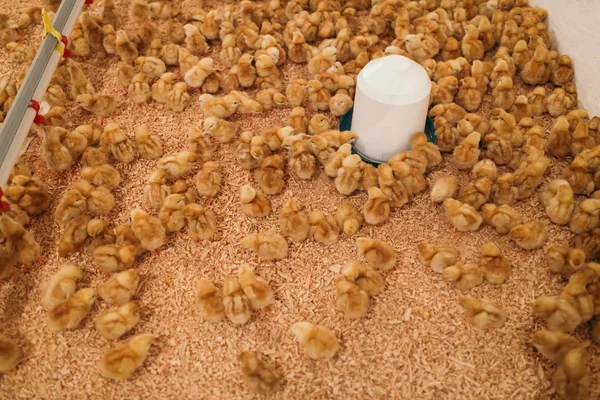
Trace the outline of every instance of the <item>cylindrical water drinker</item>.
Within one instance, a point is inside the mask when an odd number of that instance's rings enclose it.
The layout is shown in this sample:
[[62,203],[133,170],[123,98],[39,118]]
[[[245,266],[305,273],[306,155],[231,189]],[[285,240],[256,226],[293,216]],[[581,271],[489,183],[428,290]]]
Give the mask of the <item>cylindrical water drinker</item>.
[[401,151],[410,150],[411,140],[415,133],[424,131],[426,123],[431,87],[431,82],[424,68],[414,61],[400,55],[393,55],[375,59],[367,64],[358,74],[351,126],[351,130],[357,134],[358,138],[354,146],[354,151],[367,161],[378,163],[385,162],[393,155]]

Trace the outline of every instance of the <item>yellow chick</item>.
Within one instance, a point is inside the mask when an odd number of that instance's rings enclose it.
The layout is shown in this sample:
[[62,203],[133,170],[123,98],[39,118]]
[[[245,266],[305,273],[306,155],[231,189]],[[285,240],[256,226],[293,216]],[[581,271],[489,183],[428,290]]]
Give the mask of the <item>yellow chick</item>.
[[273,88],[260,90],[256,95],[256,101],[261,105],[264,110],[269,110],[275,107],[284,107],[286,104],[286,99],[285,95],[278,90]]
[[476,60],[482,60],[485,53],[484,43],[479,39],[480,30],[474,25],[468,25],[464,28],[465,30],[465,35],[462,40],[461,45],[461,50],[463,55],[470,63]]
[[85,93],[78,96],[77,95],[76,102],[79,106],[93,114],[100,117],[105,117],[112,114],[116,110],[116,105],[114,97],[106,94],[95,94]]
[[212,211],[196,203],[189,203],[184,208],[184,215],[187,221],[188,231],[193,240],[207,240],[213,237],[216,232],[217,227],[216,216]]
[[507,316],[505,311],[500,306],[485,299],[478,299],[471,296],[461,296],[459,301],[461,306],[464,308],[467,315],[473,324],[481,328],[498,328],[503,326]]
[[575,157],[584,151],[594,148],[596,145],[594,138],[590,136],[589,127],[589,122],[579,122],[576,128],[572,135],[571,154]]
[[134,128],[135,135],[135,139],[140,156],[145,159],[156,159],[162,156],[163,152],[163,144],[161,139],[158,135],[151,134],[149,128],[145,125],[139,125]]
[[331,98],[331,94],[323,85],[320,81],[316,80],[310,80],[307,84],[307,96],[309,104],[309,109],[316,111],[325,111],[329,110],[329,102]]
[[274,299],[274,292],[264,279],[255,275],[251,267],[247,264],[242,264],[239,269],[238,274],[238,281],[241,288],[244,293],[249,300],[253,309],[258,310],[266,307],[273,303]]
[[365,291],[370,296],[376,295],[382,292],[384,288],[384,280],[380,273],[368,266],[365,266],[355,261],[349,261],[341,268],[340,272],[345,279],[349,282],[355,283],[360,289]]
[[574,337],[563,332],[557,331],[552,331],[543,329],[534,333],[532,340],[532,344],[535,349],[548,359],[556,363],[560,363],[569,351],[580,346],[580,342]]
[[510,110],[511,114],[515,117],[517,123],[521,122],[522,119],[527,118],[531,118],[533,115],[533,108],[528,99],[526,95],[517,96],[513,105]]
[[550,330],[555,331],[571,331],[575,329],[583,322],[582,317],[577,309],[570,300],[562,296],[551,296],[543,295],[534,300],[533,308],[534,316],[542,319],[546,321]]
[[338,226],[342,232],[348,236],[354,235],[360,228],[364,220],[363,216],[359,212],[352,204],[347,201],[343,201],[338,207],[335,215],[335,219]]
[[239,354],[238,359],[241,364],[242,379],[250,389],[253,392],[260,394],[270,394],[279,390],[281,385],[281,378],[274,366],[271,365],[262,360],[257,352],[249,351],[244,351]]
[[136,301],[132,301],[123,305],[109,309],[98,316],[95,323],[97,329],[102,336],[110,340],[115,340],[117,339],[135,327],[140,320],[139,305]]
[[350,195],[359,188],[359,184],[361,177],[361,171],[360,166],[362,162],[360,156],[354,154],[348,156],[342,161],[342,165],[338,170],[335,180],[335,185],[338,192],[344,195]]
[[129,269],[124,271],[112,274],[110,278],[98,286],[98,294],[103,300],[109,304],[122,305],[130,301],[137,289],[139,284],[139,273],[137,269]]
[[81,270],[72,264],[65,264],[51,277],[49,281],[43,283],[40,287],[42,294],[42,305],[47,309],[51,309],[75,293],[76,286],[76,282],[81,276]]
[[321,325],[315,325],[308,322],[297,322],[292,325],[291,331],[294,334],[300,345],[311,359],[330,359],[334,357],[339,348],[339,341],[333,332],[329,329]]
[[434,272],[441,273],[444,269],[456,264],[460,253],[455,248],[450,246],[427,243],[422,243],[418,245],[419,255],[419,259],[421,263],[427,266],[430,266]]
[[237,65],[237,74],[238,80],[241,86],[245,88],[248,88],[254,85],[257,75],[256,69],[253,65],[254,61],[254,57],[248,53],[244,53],[239,59]]
[[497,108],[501,108],[505,110],[510,110],[514,103],[516,98],[516,94],[513,87],[513,80],[509,77],[503,77],[498,80],[497,86],[493,89],[492,94],[493,100],[492,105]]
[[434,39],[432,37],[426,36],[423,37],[418,35],[413,34],[409,34],[404,38],[404,42],[406,50],[414,61],[421,63],[425,60],[435,57],[439,51],[439,43]]
[[221,97],[216,97],[205,93],[200,96],[200,102],[202,109],[204,113],[207,117],[226,118],[230,117],[236,110],[240,104],[239,100],[235,97],[227,98],[227,96]]
[[568,277],[570,276],[584,266],[586,260],[586,256],[583,250],[576,248],[570,248],[566,246],[551,246],[546,252],[545,256],[550,270]]
[[369,305],[369,295],[355,283],[349,281],[343,276],[339,276],[335,278],[335,284],[337,299],[337,308],[344,313],[345,316],[351,319],[359,319],[366,315]]
[[482,96],[478,89],[478,84],[475,78],[470,77],[465,79],[461,80],[459,89],[457,95],[456,100],[456,104],[462,107],[469,112],[474,112],[478,110],[481,104]]
[[98,367],[103,376],[117,381],[128,380],[136,369],[140,368],[143,364],[148,355],[151,344],[154,336],[147,334],[142,334],[134,337],[123,343],[119,343],[99,360]]
[[[307,141],[303,140],[298,140],[293,143],[291,147],[291,154],[288,162],[288,166],[291,174],[300,179],[307,180],[313,176],[316,167],[315,158],[309,151],[309,145]],[[283,142],[285,146],[288,136]]]
[[214,61],[210,58],[202,58],[189,69],[184,75],[184,80],[186,84],[190,87],[195,88],[200,88],[204,83],[207,78],[213,73],[214,69]]
[[553,84],[557,86],[564,86],[566,83],[571,82],[574,76],[574,72],[572,59],[566,54],[559,57],[556,67],[553,70],[550,77]]
[[462,262],[458,262],[454,265],[446,268],[442,271],[442,275],[445,280],[453,283],[456,288],[461,291],[465,291],[480,285],[483,281],[484,274],[482,269],[477,264],[463,264]]
[[566,180],[559,179],[549,182],[540,192],[540,201],[545,208],[546,213],[552,222],[559,225],[565,225],[571,220],[571,216],[574,208],[574,194],[569,184]]
[[490,203],[483,205],[482,210],[483,221],[487,224],[493,226],[499,234],[506,234],[514,227],[522,223],[522,219],[519,213],[513,208],[508,205],[498,205]]
[[[306,112],[304,108],[298,106],[293,108],[288,117],[287,125],[292,127],[296,133],[309,133],[308,128],[308,120],[306,116]],[[257,102],[258,100],[258,94],[257,96]],[[325,130],[329,129],[329,127],[326,129]]]
[[369,224],[374,225],[378,225],[382,224],[389,218],[390,206],[386,195],[377,187],[372,187],[368,189],[368,199],[362,210],[365,221]]
[[250,320],[252,313],[252,306],[250,300],[242,290],[237,278],[234,276],[227,276],[225,279],[223,291],[223,304],[225,316],[235,325],[243,325]]
[[165,228],[167,232],[174,232],[179,231],[183,228],[185,223],[183,210],[185,206],[185,198],[179,194],[171,194],[165,198],[159,212],[159,219]]
[[69,151],[68,148],[63,145],[60,140],[60,128],[52,128],[47,131],[45,136],[43,137],[41,146],[42,150],[42,156],[48,168],[56,172],[60,172],[65,171],[70,168],[73,163],[73,157]]
[[453,161],[457,168],[462,169],[471,169],[477,162],[481,151],[479,149],[479,143],[481,138],[481,134],[475,131],[467,136],[454,150],[453,155]]
[[130,40],[127,34],[124,30],[118,30],[116,33],[116,54],[120,57],[121,61],[127,64],[132,64],[138,56],[138,51],[136,47]]
[[378,167],[378,184],[380,189],[386,194],[391,208],[400,208],[406,204],[409,200],[409,196],[407,191],[403,184],[400,181],[396,180],[393,169],[387,164],[380,164]]
[[0,373],[4,374],[10,371],[15,368],[15,367],[21,359],[22,356],[19,348],[14,341],[4,335],[0,334]]
[[111,190],[119,186],[121,179],[120,173],[113,167],[109,164],[102,164],[102,165],[91,167],[86,167],[81,170],[81,174],[83,178],[95,186],[102,186],[110,190]]
[[203,54],[207,48],[206,38],[201,34],[199,29],[195,25],[191,24],[187,24],[183,26],[185,34],[185,43],[186,47],[192,54],[197,55]]
[[530,61],[525,64],[521,70],[520,75],[521,79],[527,84],[532,85],[542,85],[546,83],[550,77],[548,73],[548,78],[544,77],[547,73],[547,67],[545,63],[548,56],[548,49],[544,45],[538,44]]
[[314,210],[308,215],[309,229],[309,237],[314,240],[322,243],[326,245],[331,245],[337,243],[339,236],[339,228],[336,223],[334,218],[330,216],[326,216],[322,211]]
[[48,208],[50,204],[51,198],[45,185],[42,181],[35,177],[30,177],[22,175],[16,175],[11,181],[5,189],[4,196],[24,210],[31,216],[37,216]]
[[221,183],[222,179],[218,164],[214,162],[210,161],[204,164],[202,168],[198,173],[195,178],[195,184],[199,195],[203,197],[214,197],[221,188]]
[[90,217],[86,215],[80,215],[69,222],[69,223],[65,228],[59,242],[58,252],[60,257],[65,257],[76,250],[84,244],[88,238],[87,227],[90,220]]
[[558,117],[567,113],[567,111],[575,105],[569,97],[564,89],[560,88],[555,88],[551,94],[546,98],[545,103],[547,110],[550,115],[554,117]]
[[300,31],[294,31],[292,35],[291,41],[288,45],[288,49],[287,54],[288,58],[294,63],[306,63],[310,61],[312,55],[308,45],[306,44],[305,39],[303,35]]
[[596,228],[599,224],[600,200],[596,199],[587,199],[580,202],[573,211],[569,225],[570,230],[575,233],[578,234],[590,231]]
[[478,179],[474,182],[468,184],[460,189],[458,196],[458,200],[469,205],[473,207],[477,210],[484,204],[488,202],[490,196],[492,185],[492,180],[486,177]]
[[313,75],[323,72],[327,71],[337,60],[337,49],[334,47],[327,47],[322,50],[320,54],[310,59],[308,63],[308,68],[309,72]]
[[241,189],[240,196],[242,211],[245,215],[255,218],[259,218],[267,216],[271,210],[269,199],[261,192],[253,188],[249,185],[244,185]]
[[221,62],[225,67],[230,68],[237,64],[242,55],[242,51],[235,45],[235,36],[232,34],[228,34],[223,37],[221,46],[221,50],[219,54]]
[[96,290],[91,288],[86,288],[76,292],[70,297],[60,302],[49,311],[47,315],[47,322],[49,327],[55,331],[60,331],[66,329],[72,329],[76,328],[89,312],[96,299]]
[[254,251],[258,256],[267,260],[274,260],[287,258],[288,252],[288,246],[285,239],[282,235],[268,231],[267,232],[252,234],[245,236],[240,243],[242,248]]
[[188,150],[196,154],[199,162],[204,162],[210,160],[214,151],[213,145],[209,135],[202,130],[194,126],[193,126],[188,129]]
[[585,194],[587,195],[593,192],[595,185],[594,181],[590,173],[588,173],[588,163],[583,157],[576,157],[563,171],[563,176],[568,183],[575,194]]
[[472,206],[463,203],[454,199],[450,198],[445,200],[443,204],[445,209],[446,216],[452,224],[459,232],[472,231],[476,231],[482,223],[482,218]]
[[393,247],[388,244],[369,237],[357,237],[355,243],[360,255],[364,257],[370,267],[387,271],[394,267],[397,261],[397,254]]
[[87,210],[87,204],[85,196],[77,189],[69,189],[64,194],[55,211],[55,219],[61,227],[67,226],[70,221],[80,215]]
[[[93,215],[107,215],[114,208],[115,202],[115,198],[107,187],[102,186],[96,187],[91,184],[87,181],[82,179],[74,182],[74,187],[86,198],[87,208]],[[97,168],[96,166],[91,168]]]
[[191,171],[197,159],[197,157],[195,153],[188,151],[181,151],[161,158],[158,162],[158,168],[164,171],[168,179],[174,180],[180,178]]
[[17,262],[24,265],[32,264],[39,257],[42,249],[32,233],[24,228],[20,223],[14,220],[4,212],[0,218],[0,232],[3,237],[3,241],[7,244],[12,244],[15,254]]
[[283,163],[283,157],[277,154],[276,155],[270,156],[264,159],[260,166],[255,172],[255,178],[259,186],[263,192],[269,195],[274,195],[279,193],[282,191],[285,184],[284,180]]
[[150,251],[154,251],[159,248],[164,244],[166,237],[166,232],[159,219],[149,215],[142,210],[138,209],[131,210],[131,227],[135,235],[140,241],[142,247]]
[[188,87],[185,82],[178,82],[173,85],[171,89],[167,95],[166,104],[169,109],[175,112],[181,112],[189,105],[191,97],[187,92]]
[[335,116],[341,116],[347,113],[351,109],[353,105],[353,101],[351,97],[343,93],[339,93],[329,98],[328,105],[330,112]]
[[197,302],[201,318],[210,322],[219,322],[225,318],[225,311],[223,303],[223,295],[220,289],[215,287],[213,283],[204,279],[198,280],[198,287]]
[[480,259],[480,263],[484,273],[485,279],[492,284],[501,284],[505,282],[511,274],[512,268],[510,261],[502,255],[498,246],[492,242],[488,242],[483,245],[482,250],[482,256]]
[[232,141],[236,136],[237,127],[235,123],[221,119],[213,117],[207,117],[204,122],[204,130],[212,137],[216,140],[221,143],[228,143]]
[[308,237],[310,227],[308,217],[304,212],[300,211],[295,199],[290,199],[283,205],[279,215],[279,222],[281,231],[284,236],[289,238],[294,241],[302,241]]
[[293,80],[287,85],[285,93],[287,99],[290,106],[295,107],[302,106],[308,98],[307,85],[307,81],[302,79]]
[[138,72],[132,79],[131,83],[128,88],[129,97],[133,103],[137,104],[141,104],[145,103],[149,101],[151,97],[151,90],[149,85],[146,80],[146,76]]
[[536,220],[521,224],[516,226],[510,230],[509,235],[521,248],[529,250],[540,248],[544,245],[547,239],[547,230],[543,222],[538,220]]
[[105,245],[100,245],[94,248],[92,255],[93,255],[94,262],[103,272],[113,272],[125,269],[131,267],[138,251],[137,247],[132,245],[128,246],[121,246],[114,244],[103,244]]
[[150,176],[146,185],[144,188],[144,196],[147,201],[153,208],[158,209],[161,207],[164,200],[167,196],[171,194],[171,189],[166,183],[166,174],[165,170],[159,169],[153,172]]

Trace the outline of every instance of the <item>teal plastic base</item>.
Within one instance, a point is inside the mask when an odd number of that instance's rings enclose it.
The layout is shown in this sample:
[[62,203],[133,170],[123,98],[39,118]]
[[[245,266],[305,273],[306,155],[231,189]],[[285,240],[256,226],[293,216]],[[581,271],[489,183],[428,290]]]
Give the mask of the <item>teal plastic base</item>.
[[[426,124],[424,128],[424,132],[427,137],[429,142],[437,143],[437,139],[435,131],[435,127],[433,121],[428,115],[426,119]],[[353,113],[353,107],[347,113],[342,116],[340,120],[338,129],[341,131],[346,131],[351,130],[352,117]],[[359,155],[363,161],[367,162],[376,166],[382,162],[380,161],[374,160],[357,151],[353,144],[352,149],[353,154]]]

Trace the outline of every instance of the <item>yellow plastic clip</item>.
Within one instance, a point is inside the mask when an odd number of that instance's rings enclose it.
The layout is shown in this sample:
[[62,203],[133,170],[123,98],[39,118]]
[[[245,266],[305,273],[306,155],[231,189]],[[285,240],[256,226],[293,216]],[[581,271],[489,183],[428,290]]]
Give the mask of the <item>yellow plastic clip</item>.
[[63,57],[64,53],[64,45],[62,41],[62,34],[55,29],[52,24],[50,17],[45,9],[42,9],[43,32],[42,37],[44,39],[49,35],[53,36],[57,41],[56,49]]

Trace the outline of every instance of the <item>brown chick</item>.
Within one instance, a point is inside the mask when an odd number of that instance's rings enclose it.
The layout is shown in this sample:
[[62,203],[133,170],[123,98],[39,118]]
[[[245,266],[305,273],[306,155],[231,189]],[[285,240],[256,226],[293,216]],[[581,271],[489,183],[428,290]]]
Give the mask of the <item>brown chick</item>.
[[159,212],[159,220],[165,228],[167,232],[176,232],[182,230],[185,224],[184,216],[185,198],[179,194],[171,194],[165,198]]
[[542,221],[536,220],[515,226],[509,233],[510,238],[514,240],[521,248],[529,250],[540,248],[544,245],[547,239],[547,230]]
[[48,326],[55,331],[60,331],[66,329],[72,329],[76,328],[89,312],[96,299],[96,290],[91,288],[86,288],[76,292],[70,297],[60,302],[48,312],[47,317]]
[[408,192],[400,180],[399,182],[395,176],[392,167],[387,164],[380,164],[378,167],[378,184],[380,189],[386,194],[391,208],[400,208],[406,204],[409,200],[409,196]]
[[262,278],[255,275],[251,267],[245,263],[240,266],[238,273],[238,281],[241,288],[244,293],[249,300],[252,307],[254,310],[262,309],[273,303],[274,299],[274,292],[266,281]]
[[498,328],[503,326],[507,316],[505,311],[500,306],[485,299],[478,299],[471,296],[461,296],[460,301],[460,305],[464,308],[467,315],[475,325],[481,328]]
[[42,283],[40,286],[42,293],[42,305],[47,309],[51,309],[75,293],[76,286],[76,282],[81,276],[81,270],[72,264],[65,264],[46,282]]
[[[306,110],[302,107],[298,106],[293,108],[288,117],[287,125],[292,127],[296,133],[308,133],[308,120],[306,116]],[[257,98],[258,101],[258,95]]]
[[530,61],[525,64],[521,70],[520,75],[521,79],[527,84],[532,85],[541,85],[546,83],[549,77],[545,79],[546,72],[547,72],[545,63],[548,56],[548,49],[544,45],[538,44]]
[[118,381],[129,379],[136,369],[140,368],[143,364],[148,354],[154,336],[147,334],[142,334],[134,337],[123,343],[119,343],[99,360],[98,367],[103,376]]
[[25,229],[22,225],[14,220],[5,213],[0,216],[0,233],[3,235],[4,243],[11,243],[16,257],[16,261],[21,264],[27,265],[32,263],[39,258],[41,252],[41,248],[39,244],[35,239],[34,235],[29,231]]
[[202,168],[195,177],[195,185],[199,195],[203,197],[214,197],[221,188],[222,179],[218,164],[214,162],[210,161],[204,164]]
[[510,230],[516,226],[522,223],[522,219],[519,213],[513,208],[508,205],[498,205],[489,203],[482,206],[482,216],[485,223],[494,227],[498,233],[503,234],[509,233]]
[[0,373],[5,374],[15,368],[15,367],[21,359],[21,351],[15,342],[11,339],[1,334],[0,335]]
[[566,246],[551,246],[546,252],[545,256],[550,270],[568,277],[575,273],[578,270],[583,267],[586,260],[586,256],[583,250],[576,248],[570,248]]
[[498,80],[498,84],[493,90],[492,94],[493,100],[492,105],[496,108],[501,108],[505,110],[510,110],[514,103],[516,98],[516,94],[513,87],[513,80],[509,77],[503,77]]
[[[102,215],[108,215],[115,205],[115,199],[109,189],[103,186],[96,187],[86,180],[80,179],[74,183],[74,188],[81,192],[86,199],[87,207],[87,211],[88,211],[97,216]],[[96,166],[91,168],[97,168]]]
[[326,245],[331,245],[337,243],[339,236],[339,228],[336,223],[334,218],[330,216],[326,216],[322,211],[314,210],[308,215],[309,229],[309,237],[314,240],[322,243]]
[[184,215],[187,222],[188,232],[193,240],[207,240],[212,238],[216,232],[217,228],[216,216],[215,216],[214,212],[196,203],[189,203],[184,208]]
[[163,144],[161,139],[158,135],[151,134],[147,126],[148,125],[139,125],[134,128],[135,134],[135,139],[140,156],[145,159],[156,159],[162,156],[163,152]]
[[376,295],[382,292],[384,288],[384,280],[380,273],[368,266],[365,266],[355,261],[349,261],[341,268],[340,272],[347,281],[356,284],[360,289],[364,291],[370,296]]
[[279,222],[281,231],[284,236],[289,238],[294,241],[304,241],[308,236],[310,227],[308,218],[305,213],[300,211],[295,199],[290,199],[283,205],[279,215]]
[[55,220],[61,227],[65,227],[69,224],[71,220],[77,217],[87,210],[87,204],[85,196],[77,189],[70,189],[65,192],[56,209],[55,214]]
[[189,86],[184,82],[176,82],[173,86],[167,95],[166,104],[169,109],[175,112],[182,112],[189,105],[190,101],[190,96],[187,92]]
[[86,215],[79,215],[70,221],[68,225],[65,228],[59,242],[58,252],[60,257],[65,257],[79,248],[88,240],[88,236],[87,227],[90,220],[90,217]]
[[127,64],[132,64],[138,56],[138,51],[136,47],[130,40],[127,34],[124,30],[118,30],[116,34],[116,53],[123,62]]
[[281,378],[274,366],[263,361],[257,352],[249,351],[244,351],[239,354],[238,359],[241,364],[242,379],[250,389],[253,392],[260,394],[270,394],[279,390],[281,385]]
[[338,171],[335,180],[335,185],[338,192],[344,195],[349,195],[358,189],[361,176],[360,166],[362,162],[360,156],[355,154],[347,156],[342,162],[342,164]]
[[105,244],[94,247],[92,254],[94,262],[103,272],[113,272],[123,270],[132,266],[139,248],[133,245],[123,246],[115,244]]
[[384,223],[389,218],[390,208],[389,202],[386,195],[377,187],[372,187],[368,189],[368,197],[369,197],[362,210],[363,215],[366,222],[371,225],[379,225]]
[[[411,142],[411,150],[414,152],[421,152],[425,154],[427,160],[426,169],[428,170],[440,164],[442,160],[442,157],[439,148],[434,144],[428,141],[427,136],[422,132],[417,132],[414,136]],[[391,161],[390,164],[394,164]]]
[[474,182],[468,184],[460,189],[458,196],[458,200],[467,204],[473,207],[477,210],[484,204],[488,202],[490,196],[492,185],[492,180],[486,177],[478,179]]
[[[344,160],[351,155],[351,146],[349,143],[345,143],[336,150],[329,153],[324,163],[324,167],[325,173],[328,177],[336,178]],[[325,144],[325,148],[329,148],[327,144]]]
[[546,213],[552,222],[559,225],[565,225],[571,220],[571,216],[574,208],[574,194],[569,184],[566,180],[559,179],[549,182],[540,192],[540,201],[545,208]]
[[556,66],[552,72],[550,77],[553,84],[557,86],[564,86],[566,83],[571,82],[574,76],[574,72],[572,59],[566,54],[560,57]]
[[462,262],[457,262],[455,265],[445,268],[442,272],[443,279],[452,283],[458,290],[465,291],[480,285],[483,281],[484,273],[482,269],[475,264],[463,264]]
[[158,209],[161,207],[164,200],[167,196],[171,194],[171,189],[166,183],[166,174],[165,170],[157,169],[151,174],[145,187],[144,188],[144,196],[147,201],[153,208]]
[[302,106],[308,98],[307,85],[307,81],[302,79],[298,79],[296,80],[292,80],[287,86],[285,93],[289,105],[293,107]]
[[214,151],[212,142],[209,135],[198,128],[193,126],[188,129],[188,150],[196,154],[199,162],[204,162],[210,160]]
[[139,305],[136,301],[132,301],[123,305],[109,309],[98,316],[95,322],[96,327],[101,336],[114,341],[135,327],[140,320]]
[[116,103],[114,97],[106,94],[96,94],[84,93],[77,96],[76,102],[79,106],[93,114],[100,117],[105,117],[112,114],[116,108]]
[[343,276],[339,276],[335,278],[335,284],[337,299],[337,308],[345,314],[349,319],[359,319],[367,314],[369,305],[369,295],[355,283],[349,281]]
[[321,325],[315,325],[308,322],[297,322],[292,325],[291,331],[294,334],[300,345],[311,359],[330,359],[334,357],[339,348],[339,341],[333,332],[329,329]]
[[590,231],[598,227],[600,220],[600,200],[596,199],[586,199],[577,205],[573,211],[569,225],[570,230],[574,233],[579,234]]
[[242,186],[240,196],[242,211],[245,215],[255,218],[261,218],[267,216],[271,210],[269,199],[261,192],[253,188],[249,185]]
[[200,102],[203,112],[207,117],[226,118],[230,117],[236,110],[240,104],[240,102],[236,96],[230,96],[216,97],[209,94],[205,93],[200,96]]
[[166,232],[159,219],[149,215],[141,209],[135,209],[131,211],[131,227],[136,237],[140,240],[141,246],[149,251],[154,251],[159,248],[164,244],[166,237]]
[[464,78],[461,82],[460,88],[457,94],[456,100],[456,104],[462,107],[469,112],[474,112],[478,110],[481,104],[482,96],[478,89],[478,84],[476,79],[471,77],[472,78]]
[[457,168],[462,169],[471,169],[477,162],[481,151],[479,149],[479,143],[482,135],[478,132],[473,132],[466,137],[454,150],[453,155],[453,161]]
[[23,175],[16,175],[5,188],[4,195],[7,199],[16,204],[31,216],[38,215],[49,208],[51,198],[45,185],[42,181],[35,177],[30,177]]
[[92,184],[97,187],[102,186],[107,189],[111,190],[119,186],[121,179],[120,173],[113,167],[109,164],[102,164],[102,165],[91,167],[86,167],[81,170],[81,174],[83,178]]
[[560,363],[568,352],[576,347],[580,346],[580,342],[574,337],[563,332],[557,331],[553,332],[545,329],[535,332],[532,339],[532,344],[535,349],[548,359],[556,363]]
[[338,207],[336,212],[335,219],[338,226],[342,232],[348,236],[354,235],[360,228],[363,222],[364,218],[359,212],[352,204],[347,201],[343,201]]
[[137,155],[137,150],[133,141],[127,137],[127,136],[119,126],[117,123],[109,123],[104,129],[99,141],[100,147],[105,151],[110,153],[118,162],[128,163],[133,161]]
[[42,156],[48,168],[56,172],[60,172],[65,171],[70,168],[73,163],[73,157],[67,148],[61,143],[60,136],[60,128],[52,128],[47,131],[45,136],[43,137],[41,146],[42,148]]
[[130,301],[134,295],[139,285],[139,273],[137,269],[130,269],[112,274],[110,278],[98,286],[98,294],[103,300],[109,304],[122,305]]
[[581,194],[588,195],[593,192],[595,185],[594,181],[588,171],[588,164],[584,158],[580,157],[576,157],[563,171],[563,176],[568,183],[575,194]]
[[279,234],[268,231],[262,233],[250,234],[244,237],[240,243],[242,248],[254,251],[258,256],[267,260],[274,260],[287,258],[288,252],[288,246],[284,237]]
[[157,165],[159,169],[164,171],[168,179],[174,180],[180,178],[189,172],[193,167],[197,157],[195,153],[188,151],[182,151],[164,157],[159,160]]
[[474,208],[469,205],[454,199],[450,198],[445,200],[443,204],[445,209],[446,216],[457,230],[461,232],[470,231],[476,231],[479,227],[482,221],[482,217],[477,212]]
[[283,167],[283,157],[277,154],[266,158],[255,172],[255,178],[259,186],[263,192],[269,195],[274,195],[280,193],[285,185]]
[[397,254],[391,245],[369,237],[358,237],[355,241],[358,251],[366,260],[368,265],[373,268],[387,271],[394,267],[397,261]]
[[[291,174],[300,179],[307,180],[313,176],[316,166],[315,158],[309,151],[309,142],[304,140],[296,140],[291,146],[291,154],[288,162],[288,166]],[[288,147],[287,143],[291,137],[287,137],[283,142],[284,146]]]
[[234,276],[227,276],[225,279],[223,291],[223,303],[225,316],[235,325],[243,325],[250,320],[252,313],[252,306],[250,300],[243,291],[236,277]]
[[422,243],[418,245],[419,253],[419,259],[421,263],[427,266],[430,266],[434,272],[441,273],[446,268],[456,264],[459,254],[458,250],[450,246],[440,245],[428,243]]
[[581,315],[573,303],[568,298],[561,296],[548,296],[544,295],[539,297],[535,300],[533,305],[534,315],[546,321],[550,330],[555,331],[559,330],[564,331],[572,331],[583,322]]
[[216,288],[213,283],[205,279],[198,280],[198,289],[197,302],[199,309],[201,318],[210,322],[219,322],[225,318],[225,311],[223,301],[223,295],[220,289]]
[[483,245],[482,250],[482,256],[480,259],[480,263],[483,270],[485,279],[492,284],[501,284],[505,282],[511,274],[512,268],[510,261],[502,255],[498,246],[492,242],[488,242]]

